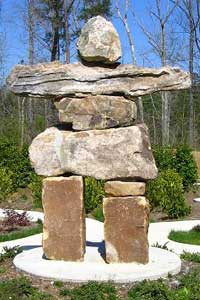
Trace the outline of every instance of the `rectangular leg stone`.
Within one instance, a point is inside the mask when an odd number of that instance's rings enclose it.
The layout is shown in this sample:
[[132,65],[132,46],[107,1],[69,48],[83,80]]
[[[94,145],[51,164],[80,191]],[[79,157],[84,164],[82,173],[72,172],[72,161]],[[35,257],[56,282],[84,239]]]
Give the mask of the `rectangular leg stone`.
[[106,195],[113,196],[141,196],[145,194],[146,186],[147,185],[143,182],[138,182],[120,181],[107,181],[104,186]]
[[109,198],[104,198],[103,205],[105,221],[104,224],[104,233],[106,252],[106,261],[109,263],[129,263],[133,262],[145,264],[148,263],[149,257],[148,236],[149,214],[149,205],[148,200],[144,197],[111,197]]
[[84,259],[85,247],[85,221],[84,212],[83,189],[83,180],[81,176],[73,176],[69,177],[51,177],[43,180],[43,192],[42,199],[44,211],[43,247],[45,255],[48,259],[71,261],[81,261]]

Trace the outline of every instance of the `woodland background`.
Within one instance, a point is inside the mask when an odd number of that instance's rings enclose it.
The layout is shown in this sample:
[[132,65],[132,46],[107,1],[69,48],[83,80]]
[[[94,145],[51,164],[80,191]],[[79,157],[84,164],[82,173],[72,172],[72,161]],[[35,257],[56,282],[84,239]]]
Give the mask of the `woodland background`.
[[[189,144],[193,149],[198,150],[200,146],[200,103],[199,90],[200,86],[199,77],[200,35],[200,0],[156,0],[142,1],[145,8],[141,14],[137,14],[137,1],[129,0],[29,0],[16,1],[12,9],[15,10],[25,33],[24,47],[27,51],[20,60],[20,64],[32,64],[57,60],[69,63],[78,60],[75,46],[81,28],[90,17],[97,15],[102,15],[113,22],[122,35],[120,36],[123,50],[122,63],[128,62],[137,65],[149,67],[158,67],[168,65],[181,67],[190,73],[192,85],[189,90],[177,92],[168,92],[158,93],[136,99],[138,110],[138,122],[145,122],[149,126],[152,144],[168,145],[175,146],[179,144]],[[58,121],[57,113],[52,102],[48,99],[42,100],[16,97],[6,89],[6,77],[10,71],[8,67],[8,59],[6,41],[5,26],[11,26],[9,22],[5,24],[3,8],[0,13],[0,63],[1,67],[0,78],[1,85],[0,90],[0,133],[1,139],[11,139],[20,146],[28,144],[37,134]],[[146,48],[137,49],[133,34],[137,29],[140,33],[141,40],[146,40]],[[0,9],[7,3],[12,0],[0,0]],[[16,31],[23,30],[16,25]]]

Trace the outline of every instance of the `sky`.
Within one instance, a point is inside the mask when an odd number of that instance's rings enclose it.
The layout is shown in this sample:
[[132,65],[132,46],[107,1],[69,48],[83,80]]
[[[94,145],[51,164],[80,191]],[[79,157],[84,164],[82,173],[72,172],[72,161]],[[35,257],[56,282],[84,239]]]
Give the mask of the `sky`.
[[[5,48],[5,68],[4,72],[6,77],[14,66],[22,60],[27,61],[28,51],[28,36],[24,28],[23,20],[23,16],[22,12],[25,5],[25,0],[2,0],[1,23],[0,30],[2,34],[3,38],[3,48]],[[160,66],[160,61],[155,56],[149,55],[150,51],[148,42],[137,25],[132,16],[131,10],[129,10],[129,24],[132,36],[134,40],[137,64],[141,66]],[[130,0],[130,3],[133,8],[135,13],[139,19],[143,22],[147,28],[153,29],[152,24],[147,16],[147,8],[150,4],[153,7],[155,0]],[[119,34],[122,46],[123,55],[121,61],[124,63],[131,63],[131,59],[129,46],[126,33],[122,24],[120,20],[115,16],[112,19],[112,21],[117,30]],[[144,59],[143,54],[147,53],[149,60]],[[125,0],[119,0],[121,6]],[[74,57],[72,63],[75,59]],[[114,1],[113,4],[114,7]]]

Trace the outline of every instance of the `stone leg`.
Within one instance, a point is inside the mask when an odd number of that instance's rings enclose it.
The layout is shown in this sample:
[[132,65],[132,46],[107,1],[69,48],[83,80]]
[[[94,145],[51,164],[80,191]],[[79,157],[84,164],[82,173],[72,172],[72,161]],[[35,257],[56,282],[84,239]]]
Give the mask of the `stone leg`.
[[72,176],[70,177],[51,177],[43,180],[43,194],[42,199],[44,211],[43,247],[44,253],[48,259],[70,261],[83,261],[85,250],[85,221],[84,212],[83,189],[83,180],[81,176]]
[[104,233],[106,252],[106,259],[108,263],[130,263],[134,262],[144,264],[148,263],[149,257],[148,236],[149,214],[149,205],[148,201],[145,197],[139,196],[132,196],[130,197],[114,197],[104,198],[103,205],[105,221],[104,224]]

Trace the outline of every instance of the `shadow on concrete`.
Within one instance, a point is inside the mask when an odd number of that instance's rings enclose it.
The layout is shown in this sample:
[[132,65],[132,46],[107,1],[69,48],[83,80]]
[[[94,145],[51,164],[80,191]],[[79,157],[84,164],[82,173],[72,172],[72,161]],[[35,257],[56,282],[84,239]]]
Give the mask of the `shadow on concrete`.
[[86,241],[86,246],[89,247],[94,247],[98,248],[98,252],[100,255],[104,260],[106,262],[105,247],[105,241],[103,240],[100,242],[96,242]]

